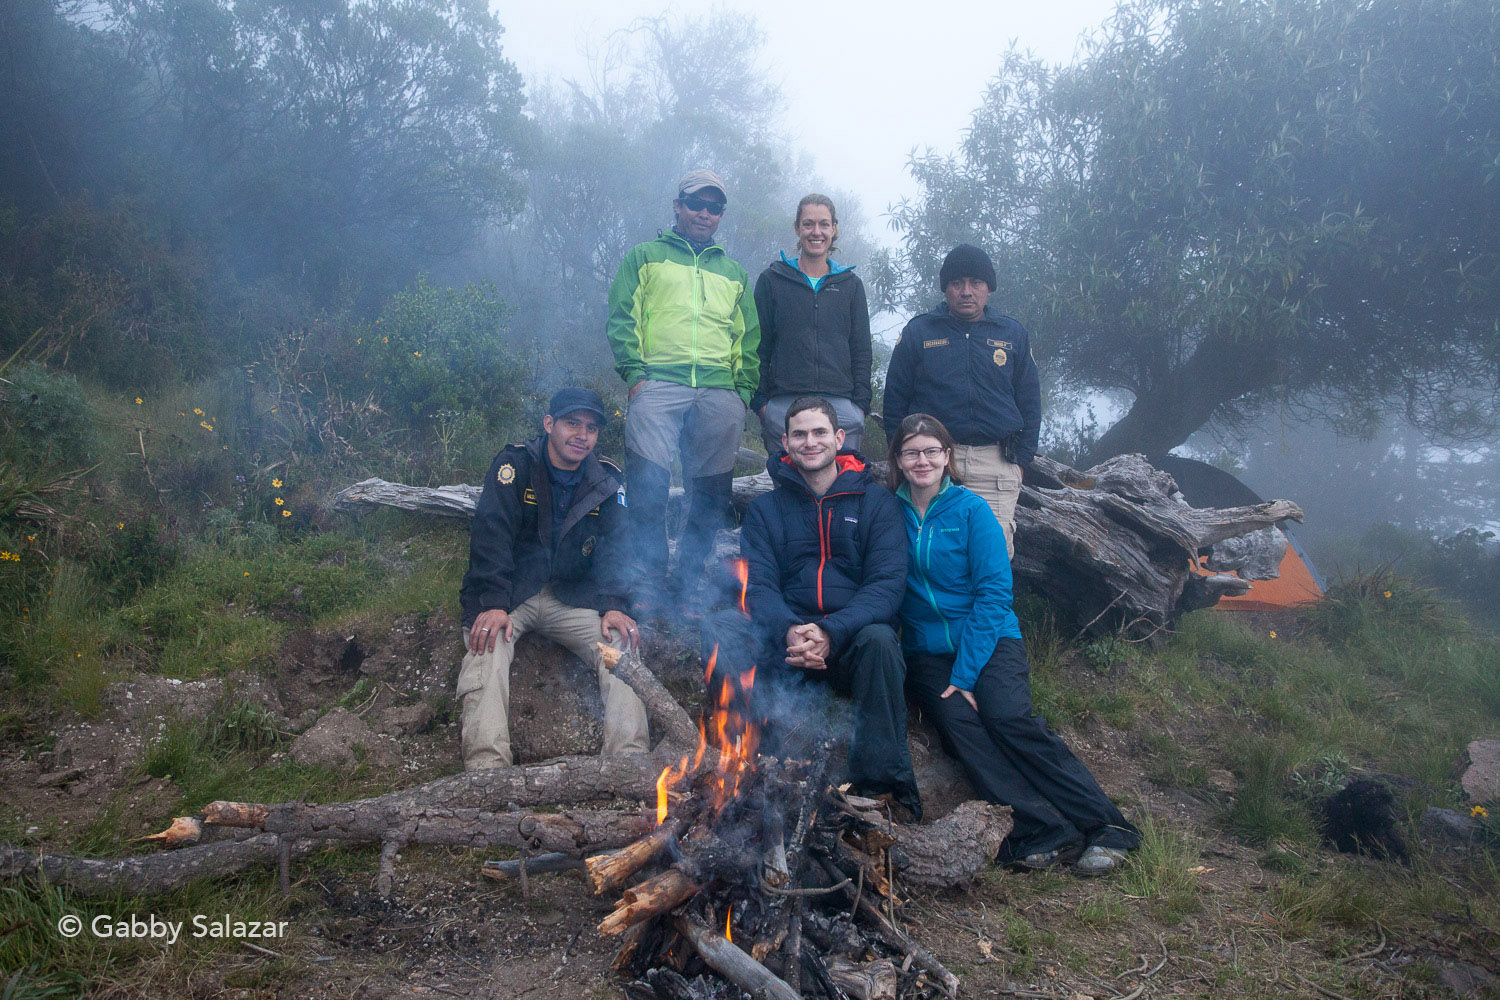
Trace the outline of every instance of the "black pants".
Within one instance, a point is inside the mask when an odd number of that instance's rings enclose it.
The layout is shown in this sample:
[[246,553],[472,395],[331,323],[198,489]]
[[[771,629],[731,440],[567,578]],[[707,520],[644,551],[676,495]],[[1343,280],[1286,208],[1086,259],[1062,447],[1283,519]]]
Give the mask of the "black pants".
[[1094,845],[1129,850],[1139,845],[1139,834],[1104,793],[1092,775],[1042,719],[1032,714],[1028,659],[1021,639],[1001,638],[974,686],[978,712],[957,692],[944,699],[940,695],[948,685],[954,657],[914,653],[907,658],[909,691],[937,726],[947,751],[958,759],[972,785],[986,800],[1013,807],[1015,827],[1002,850],[1002,861],[1032,854]]
[[[920,803],[908,745],[906,704],[903,689],[905,665],[893,627],[878,623],[860,629],[848,647],[822,670],[807,670],[786,666],[784,640],[763,653],[761,662],[771,664],[767,679],[771,689],[766,692],[767,734],[779,745],[788,727],[778,720],[807,714],[810,708],[798,697],[809,681],[820,681],[852,699],[855,716],[848,761],[847,779],[864,795],[888,793],[920,817]],[[783,745],[767,752],[803,753],[797,747]]]
[[705,560],[712,551],[717,530],[731,525],[732,473],[694,478],[686,484],[688,503],[679,540],[676,576],[668,575],[667,511],[672,472],[630,451],[627,455],[627,475],[629,491],[628,520],[635,548],[634,587],[639,603],[646,607],[672,600],[688,600],[701,580]]

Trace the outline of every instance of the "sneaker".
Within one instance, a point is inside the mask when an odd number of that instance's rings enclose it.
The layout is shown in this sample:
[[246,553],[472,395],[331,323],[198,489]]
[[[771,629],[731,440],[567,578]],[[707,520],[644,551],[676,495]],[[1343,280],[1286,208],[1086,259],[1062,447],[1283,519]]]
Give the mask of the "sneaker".
[[1105,875],[1115,870],[1125,861],[1126,851],[1094,845],[1087,848],[1078,860],[1072,867],[1074,871],[1084,875]]

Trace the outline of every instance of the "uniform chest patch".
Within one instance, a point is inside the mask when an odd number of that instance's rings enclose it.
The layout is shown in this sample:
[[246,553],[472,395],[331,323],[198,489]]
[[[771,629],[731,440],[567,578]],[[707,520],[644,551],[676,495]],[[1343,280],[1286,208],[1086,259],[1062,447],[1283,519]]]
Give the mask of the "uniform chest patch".
[[924,348],[933,348],[946,346],[950,343],[948,338],[939,338],[941,339],[924,340],[923,345]]
[[515,481],[516,476],[516,472],[513,465],[507,463],[500,466],[497,472],[497,481],[503,485],[508,485]]
[[1009,351],[1014,349],[1013,343],[1007,341],[990,339],[986,338],[987,345],[993,348],[1001,348]]
[[1005,366],[1008,360],[1008,356],[1004,348],[996,348],[993,354],[994,363],[998,366]]
[[581,548],[582,554],[587,557],[593,552],[596,542],[596,537],[591,535],[585,539]]
[[533,505],[537,505],[537,499],[534,490],[528,487],[525,490],[523,494],[523,503]]

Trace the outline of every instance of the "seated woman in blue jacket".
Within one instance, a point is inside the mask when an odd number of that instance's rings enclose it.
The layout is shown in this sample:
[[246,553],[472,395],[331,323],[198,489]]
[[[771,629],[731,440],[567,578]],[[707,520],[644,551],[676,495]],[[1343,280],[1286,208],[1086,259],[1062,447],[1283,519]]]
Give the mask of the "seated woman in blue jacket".
[[958,482],[951,470],[954,441],[935,417],[919,413],[906,416],[889,442],[891,487],[902,502],[908,535],[909,566],[906,592],[900,614],[909,692],[935,723],[949,752],[958,759],[972,785],[987,800],[1013,807],[1015,827],[1002,850],[1002,859],[1026,868],[1044,868],[1076,857],[1075,870],[1096,875],[1115,869],[1140,838],[1082,763],[1042,719],[1032,714],[1028,661],[1017,618],[1012,609],[1012,578],[1004,533],[988,503]]

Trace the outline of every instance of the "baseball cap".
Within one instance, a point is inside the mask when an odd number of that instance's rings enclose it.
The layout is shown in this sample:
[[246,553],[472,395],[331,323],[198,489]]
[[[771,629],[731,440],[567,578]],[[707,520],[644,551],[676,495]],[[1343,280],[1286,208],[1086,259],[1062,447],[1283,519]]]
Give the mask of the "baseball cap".
[[706,188],[716,188],[724,197],[727,204],[727,190],[721,178],[711,170],[701,168],[690,171],[681,178],[678,185],[678,190],[681,195],[692,195]]
[[595,391],[582,387],[572,386],[561,389],[552,396],[547,413],[555,419],[580,409],[595,413],[602,420],[608,420],[602,399]]

